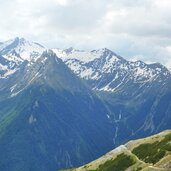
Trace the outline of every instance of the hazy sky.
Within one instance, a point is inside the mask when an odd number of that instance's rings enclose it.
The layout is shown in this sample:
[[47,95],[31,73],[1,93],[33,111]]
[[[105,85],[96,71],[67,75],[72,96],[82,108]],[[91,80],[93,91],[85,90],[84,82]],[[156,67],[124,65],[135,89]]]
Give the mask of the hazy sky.
[[71,46],[80,49],[96,49],[104,47],[111,49],[122,56],[130,59],[140,59],[149,62],[160,62],[170,67],[171,67],[171,0],[0,0],[0,41],[6,40],[17,36],[38,42],[50,48],[58,47],[61,48],[66,48]]

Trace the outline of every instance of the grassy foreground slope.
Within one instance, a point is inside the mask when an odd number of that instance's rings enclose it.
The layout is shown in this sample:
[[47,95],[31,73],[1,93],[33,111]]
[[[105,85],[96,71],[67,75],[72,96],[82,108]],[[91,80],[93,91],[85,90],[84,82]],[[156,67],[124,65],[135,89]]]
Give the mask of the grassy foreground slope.
[[90,163],[78,168],[73,168],[66,171],[141,171],[171,171],[171,130],[167,130],[167,131],[162,132],[159,134],[142,139],[135,140],[131,141],[124,145],[122,145],[111,151],[105,155],[98,159]]

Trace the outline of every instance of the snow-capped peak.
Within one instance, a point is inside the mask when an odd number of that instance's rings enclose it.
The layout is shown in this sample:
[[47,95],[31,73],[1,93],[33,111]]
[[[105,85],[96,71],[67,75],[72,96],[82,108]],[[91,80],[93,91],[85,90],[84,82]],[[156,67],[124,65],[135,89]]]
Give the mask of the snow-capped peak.
[[89,51],[77,50],[71,47],[72,48],[64,49],[66,50],[57,49],[53,49],[53,50],[59,58],[60,58],[64,61],[73,60],[78,60],[84,63],[87,63],[95,60],[96,59],[102,58],[104,56],[112,55],[118,58],[121,58],[118,56],[113,52],[106,48],[95,50]]
[[23,38],[15,37],[17,38],[12,39],[2,43],[0,46],[0,54],[2,55],[9,60],[17,60],[16,58],[17,56],[18,60],[25,60],[29,61],[33,59],[34,58],[36,58],[42,54],[42,52],[46,49],[43,46],[37,43],[29,41]]
[[16,37],[16,38],[3,42],[0,43],[0,77],[1,79],[5,79],[7,78],[17,71],[22,63],[25,61],[32,62],[37,60],[41,55],[45,49],[43,46],[37,43],[29,41],[23,38]]

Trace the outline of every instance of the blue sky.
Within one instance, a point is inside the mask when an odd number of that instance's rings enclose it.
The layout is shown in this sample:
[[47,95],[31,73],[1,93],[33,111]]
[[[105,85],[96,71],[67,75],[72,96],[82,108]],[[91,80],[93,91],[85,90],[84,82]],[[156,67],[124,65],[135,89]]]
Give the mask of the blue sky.
[[135,60],[139,59],[148,62],[160,62],[171,68],[171,0],[90,0],[14,0],[6,0],[1,2],[0,9],[0,42],[17,36],[26,38],[27,39],[38,42],[50,48],[66,48],[71,46],[75,48],[89,50],[106,47],[114,51],[127,59]]

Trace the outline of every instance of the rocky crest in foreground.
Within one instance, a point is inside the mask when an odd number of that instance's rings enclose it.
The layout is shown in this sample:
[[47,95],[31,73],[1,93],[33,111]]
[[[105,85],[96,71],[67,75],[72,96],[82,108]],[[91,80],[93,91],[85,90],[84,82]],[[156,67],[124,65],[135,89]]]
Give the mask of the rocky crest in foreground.
[[88,164],[78,168],[69,170],[67,171],[141,171],[170,171],[171,169],[171,130],[167,130],[159,134],[157,134],[153,136],[142,139],[136,140],[131,141],[124,145],[122,145],[111,151],[105,155],[98,159]]

